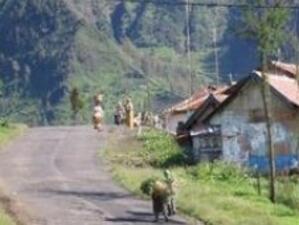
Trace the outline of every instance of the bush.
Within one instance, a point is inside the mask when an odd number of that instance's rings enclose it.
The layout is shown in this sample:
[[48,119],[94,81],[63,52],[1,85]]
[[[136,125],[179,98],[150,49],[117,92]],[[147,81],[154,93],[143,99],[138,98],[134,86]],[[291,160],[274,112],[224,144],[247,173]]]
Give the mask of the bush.
[[282,181],[278,183],[277,200],[277,202],[281,203],[291,208],[299,211],[299,188],[297,183],[290,180],[288,181]]
[[207,180],[211,180],[238,183],[245,181],[248,177],[248,174],[246,170],[232,164],[226,163],[227,162],[216,161],[218,162],[210,163],[203,163],[193,167],[191,167],[187,169],[187,173],[196,179]]
[[154,167],[158,167],[165,168],[179,165],[183,165],[185,162],[185,157],[183,152],[177,144],[172,136],[163,132],[155,130],[146,130],[140,137],[139,135],[139,140],[143,141],[143,145],[144,149],[140,154],[146,162],[150,165]]
[[3,127],[8,128],[9,126],[9,121],[6,119],[0,119],[0,126]]

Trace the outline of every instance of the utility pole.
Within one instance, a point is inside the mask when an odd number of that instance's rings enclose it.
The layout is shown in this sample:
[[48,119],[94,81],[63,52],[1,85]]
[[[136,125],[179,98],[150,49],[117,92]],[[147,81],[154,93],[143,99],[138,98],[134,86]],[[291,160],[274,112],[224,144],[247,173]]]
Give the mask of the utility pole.
[[230,85],[233,85],[234,84],[233,75],[231,72],[229,75]]
[[298,21],[298,9],[296,9],[295,12],[295,32],[293,33],[297,34],[295,36],[295,42],[294,44],[296,65],[296,78],[298,85],[298,89],[299,87],[299,51],[298,53],[299,49],[298,46],[299,42],[298,37],[299,33],[298,32],[298,23],[297,25]]
[[215,62],[215,66],[216,82],[218,86],[219,84],[219,63],[218,48],[217,44],[218,40],[218,35],[217,24],[218,12],[216,7],[215,9],[215,18],[214,23],[213,36],[214,52]]
[[271,103],[270,105],[271,97],[271,93],[267,74],[267,60],[265,54],[266,53],[262,53],[262,99],[263,105],[266,124],[266,133],[268,152],[269,157],[270,173],[270,188],[269,192],[270,196],[270,200],[274,203],[276,202],[275,179],[276,170],[275,167],[275,150],[273,145],[272,134],[272,122]]
[[[296,9],[295,12],[295,32],[293,33],[297,34],[295,36],[295,41],[294,46],[295,52],[296,68],[296,72],[297,88],[297,95],[299,95],[299,51],[298,46],[299,42],[298,37],[299,33],[298,32],[298,9]],[[298,156],[299,154],[299,150],[297,147],[297,151],[296,152]],[[299,125],[298,121],[297,123],[297,127]],[[298,135],[297,138],[298,139],[299,139]],[[299,141],[299,140],[297,141],[298,143]]]
[[190,84],[189,88],[190,96],[194,95],[193,94],[193,81],[194,83],[193,76],[193,72],[191,51],[191,47],[190,22],[190,1],[192,0],[186,0],[185,10],[186,12],[186,48],[188,62],[188,66],[190,79]]
[[152,111],[151,96],[151,92],[149,84],[149,81],[147,81],[146,89],[147,95],[147,111],[151,112]]

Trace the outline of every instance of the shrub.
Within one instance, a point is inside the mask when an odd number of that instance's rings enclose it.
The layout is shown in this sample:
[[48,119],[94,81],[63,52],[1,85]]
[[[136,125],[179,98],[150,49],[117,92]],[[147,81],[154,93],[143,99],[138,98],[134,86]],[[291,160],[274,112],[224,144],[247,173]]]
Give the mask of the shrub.
[[165,168],[179,165],[183,165],[185,162],[185,157],[183,152],[177,144],[173,138],[173,137],[168,134],[161,131],[153,130],[146,130],[143,134],[139,136],[139,140],[143,141],[143,145],[144,149],[140,154],[147,163],[154,167],[158,167]]
[[198,166],[191,167],[187,169],[187,173],[196,179],[207,180],[211,180],[238,183],[245,181],[248,177],[248,174],[246,170],[232,164],[224,162],[218,161],[217,162],[211,163],[203,163],[196,165]]
[[0,119],[0,126],[3,127],[8,128],[9,126],[9,121],[6,119]]
[[299,188],[297,183],[290,180],[289,181],[279,182],[278,185],[277,198],[277,202],[281,203],[291,208],[299,211]]

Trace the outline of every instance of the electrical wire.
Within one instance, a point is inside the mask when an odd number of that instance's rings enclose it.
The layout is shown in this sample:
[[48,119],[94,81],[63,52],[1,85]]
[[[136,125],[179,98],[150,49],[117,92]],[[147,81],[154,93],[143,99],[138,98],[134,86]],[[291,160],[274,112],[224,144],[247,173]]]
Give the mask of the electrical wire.
[[[244,8],[265,9],[281,8],[290,9],[299,9],[299,5],[289,4],[282,5],[280,4],[267,5],[265,4],[247,4],[219,3],[199,2],[193,2],[188,4],[191,6],[203,7],[214,8]],[[180,6],[184,6],[187,4],[185,0],[182,0],[174,2],[169,0],[110,0],[108,1],[121,2],[144,3],[151,3],[157,5],[163,5]]]

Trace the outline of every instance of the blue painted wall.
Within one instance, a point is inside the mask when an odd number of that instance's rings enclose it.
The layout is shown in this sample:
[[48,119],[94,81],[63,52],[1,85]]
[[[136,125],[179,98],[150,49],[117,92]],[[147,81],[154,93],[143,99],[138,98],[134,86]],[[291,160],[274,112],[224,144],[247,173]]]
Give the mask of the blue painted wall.
[[[251,168],[257,169],[262,172],[266,172],[269,171],[269,160],[267,156],[261,156],[251,155],[250,157],[249,155],[248,166]],[[286,169],[289,169],[293,164],[295,160],[299,161],[299,157],[295,155],[278,155],[280,156],[276,156],[275,160],[276,168],[277,171],[282,171]]]

